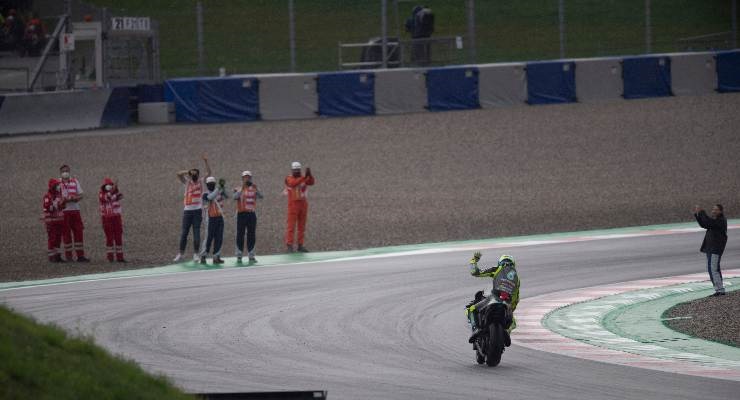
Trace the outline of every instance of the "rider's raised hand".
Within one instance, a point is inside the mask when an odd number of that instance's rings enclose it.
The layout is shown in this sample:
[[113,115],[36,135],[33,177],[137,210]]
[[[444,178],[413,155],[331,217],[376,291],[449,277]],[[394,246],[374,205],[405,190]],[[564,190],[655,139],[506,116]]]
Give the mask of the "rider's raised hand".
[[477,251],[477,252],[474,253],[472,259],[471,258],[471,263],[477,263],[480,259],[482,255],[481,253]]

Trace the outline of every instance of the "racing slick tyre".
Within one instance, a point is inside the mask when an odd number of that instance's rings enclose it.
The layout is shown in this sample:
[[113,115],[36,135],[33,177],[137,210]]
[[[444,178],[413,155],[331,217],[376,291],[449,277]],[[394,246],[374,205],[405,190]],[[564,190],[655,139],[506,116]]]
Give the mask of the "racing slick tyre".
[[504,347],[504,335],[503,328],[499,323],[494,323],[489,326],[489,334],[486,358],[486,362],[487,366],[492,367],[497,366],[500,362]]

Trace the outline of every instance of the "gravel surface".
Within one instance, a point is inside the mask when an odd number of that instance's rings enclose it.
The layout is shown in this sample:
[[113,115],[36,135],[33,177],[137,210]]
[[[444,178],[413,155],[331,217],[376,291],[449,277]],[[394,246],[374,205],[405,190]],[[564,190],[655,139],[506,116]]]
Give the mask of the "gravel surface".
[[[0,139],[0,157],[7,177],[0,182],[0,235],[4,247],[0,255],[0,281],[23,280],[169,264],[177,251],[182,207],[182,186],[174,175],[177,170],[203,166],[199,155],[207,153],[216,176],[226,178],[230,187],[238,183],[242,169],[250,169],[265,196],[258,209],[257,254],[282,253],[286,200],[281,194],[283,181],[294,159],[312,168],[318,183],[309,190],[310,202],[306,245],[311,251],[353,249],[400,244],[486,238],[513,235],[691,221],[690,207],[723,202],[728,218],[740,216],[740,134],[740,94],[714,95],[610,102],[374,117],[324,119],[300,121],[168,126]],[[46,233],[39,219],[46,183],[63,163],[70,164],[88,196],[81,203],[85,224],[86,248],[93,263],[59,265],[46,262]],[[104,237],[97,209],[97,191],[105,175],[119,179],[123,199],[127,265],[105,263]],[[234,255],[234,225],[232,206],[227,207],[224,256]]]
[[723,296],[715,297],[711,296],[677,305],[665,312],[665,318],[691,317],[666,321],[667,325],[674,330],[705,339],[724,343],[740,347],[740,299],[740,290],[735,290]]

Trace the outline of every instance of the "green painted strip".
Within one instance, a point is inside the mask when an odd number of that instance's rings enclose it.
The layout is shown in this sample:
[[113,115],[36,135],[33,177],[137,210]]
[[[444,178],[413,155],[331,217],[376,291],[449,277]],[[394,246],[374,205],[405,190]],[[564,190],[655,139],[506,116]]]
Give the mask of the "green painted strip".
[[[555,241],[579,238],[596,238],[600,236],[628,235],[667,230],[697,228],[697,224],[693,222],[668,224],[557,233],[530,235],[476,240],[408,245],[392,246],[359,250],[289,254],[260,256],[258,264],[251,265],[247,264],[237,265],[235,258],[225,258],[226,263],[219,266],[207,265],[191,262],[149,268],[48,279],[31,281],[11,282],[0,283],[0,290],[37,286],[71,283],[89,281],[149,276],[196,271],[218,270],[232,268],[247,268],[343,260],[377,256],[385,256],[410,252],[439,252],[463,250],[467,248],[486,247],[509,244],[524,245],[547,241]],[[740,219],[728,220],[729,225],[740,225]]]
[[[675,350],[689,352],[729,360],[740,361],[740,348],[716,342],[701,339],[675,331],[666,326],[661,317],[665,311],[677,304],[694,300],[713,294],[713,288],[707,288],[705,284],[688,284],[681,287],[692,289],[688,292],[671,292],[663,297],[653,300],[629,305],[613,311],[607,314],[602,321],[605,328],[619,336],[626,337],[641,343],[648,343]],[[739,290],[740,278],[725,280],[728,291]],[[677,319],[688,317],[678,317]]]
[[[542,322],[545,327],[563,336],[599,347],[656,358],[678,361],[688,361],[707,366],[740,370],[740,348],[692,337],[672,330],[664,325],[661,318],[664,311],[679,303],[707,296],[713,292],[713,288],[709,282],[695,282],[684,284],[648,289],[637,290],[574,304],[557,309],[546,315]],[[727,290],[740,290],[740,278],[731,278],[725,280]]]

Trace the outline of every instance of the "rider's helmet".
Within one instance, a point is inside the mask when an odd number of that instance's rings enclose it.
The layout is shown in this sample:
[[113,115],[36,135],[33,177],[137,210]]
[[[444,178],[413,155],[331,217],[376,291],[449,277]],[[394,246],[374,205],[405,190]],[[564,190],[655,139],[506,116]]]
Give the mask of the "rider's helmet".
[[510,266],[511,267],[515,267],[516,264],[514,259],[512,256],[504,254],[499,258],[498,263],[498,267],[506,267]]

